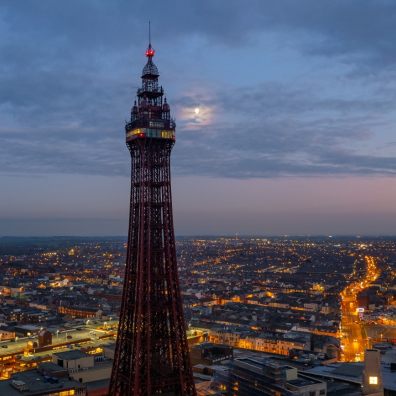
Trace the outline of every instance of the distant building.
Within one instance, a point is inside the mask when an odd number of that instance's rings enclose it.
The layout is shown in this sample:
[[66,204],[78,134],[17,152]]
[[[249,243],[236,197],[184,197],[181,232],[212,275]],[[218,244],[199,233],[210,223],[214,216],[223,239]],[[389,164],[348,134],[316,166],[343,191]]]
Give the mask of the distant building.
[[208,343],[203,343],[198,345],[193,346],[190,352],[190,357],[192,365],[201,364],[205,364],[209,365],[216,364],[224,360],[233,358],[233,348],[227,345],[216,344]]
[[70,372],[91,368],[94,366],[94,356],[86,353],[79,350],[70,350],[72,351],[61,352],[53,354],[52,358],[53,362],[59,366],[64,368]]
[[[324,365],[316,366],[305,371],[308,375],[328,381],[328,391],[329,395],[333,384],[340,383],[355,385],[355,391],[351,388],[348,393],[343,393],[351,396],[362,395],[362,391],[370,392],[372,391],[376,392],[375,382],[379,383],[383,387],[384,391],[380,391],[379,395],[392,396],[396,396],[396,348],[390,348],[386,351],[381,351],[381,373],[377,372],[378,366],[378,360],[377,362],[378,352],[369,357],[370,362],[367,362],[367,369],[365,364],[360,362],[352,363],[342,363],[338,362]],[[368,395],[376,395],[376,393],[365,393]],[[337,392],[330,395],[338,396]],[[370,376],[377,377],[370,380]],[[364,380],[368,384],[364,387]],[[370,381],[372,382],[370,388]]]
[[260,334],[256,335],[244,334],[240,332],[232,330],[219,330],[211,329],[209,332],[209,341],[216,343],[229,345],[237,348],[248,349],[263,352],[282,355],[289,356],[292,350],[305,350],[310,349],[310,344],[308,339],[302,337],[296,338],[286,338],[283,336],[275,336]]
[[16,335],[14,331],[11,331],[0,329],[0,341],[4,341],[16,339],[15,338]]
[[112,367],[112,360],[102,358],[98,361],[94,356],[78,350],[73,350],[71,351],[57,353],[53,355],[53,362],[59,367],[66,369],[70,377],[79,382],[85,384],[87,391],[87,396],[107,396],[110,376]]
[[26,324],[22,324],[24,325],[19,325],[14,327],[15,332],[17,336],[19,336],[23,337],[36,335],[40,332],[41,328],[42,327],[34,325]]
[[51,345],[52,343],[52,334],[48,330],[42,329],[38,334],[38,345],[40,348],[46,346]]
[[215,378],[219,391],[223,391],[225,395],[240,396],[263,396],[268,395],[291,396],[322,396],[327,395],[327,387],[326,383],[321,381],[299,373],[297,369],[286,364],[281,364],[271,359],[265,358],[246,357],[235,359],[230,366],[228,373],[220,372],[216,374]]
[[98,310],[94,308],[86,307],[75,307],[59,306],[58,309],[58,313],[76,318],[87,318],[91,319],[97,317],[98,315]]
[[9,396],[86,396],[86,387],[82,384],[72,379],[68,379],[67,372],[58,371],[57,376],[49,376],[43,372],[37,369],[13,374],[10,380],[0,381],[0,395]]

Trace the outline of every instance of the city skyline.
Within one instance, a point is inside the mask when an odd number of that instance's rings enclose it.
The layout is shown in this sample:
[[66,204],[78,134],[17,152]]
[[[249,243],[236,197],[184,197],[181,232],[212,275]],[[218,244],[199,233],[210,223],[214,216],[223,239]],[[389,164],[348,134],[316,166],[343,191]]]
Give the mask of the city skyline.
[[[177,258],[188,340],[191,347],[190,355],[198,396],[223,395],[226,387],[235,384],[233,366],[246,359],[294,368],[294,375],[289,380],[314,376],[318,386],[326,389],[321,394],[330,396],[339,395],[341,386],[347,395],[362,396],[361,386],[379,385],[387,391],[396,391],[396,385],[389,361],[394,362],[396,337],[395,302],[395,276],[396,238],[303,238],[217,237],[197,238],[191,237],[177,240]],[[125,262],[128,256],[124,238],[49,238],[0,241],[0,263],[1,267],[0,296],[3,325],[0,331],[0,393],[10,395],[16,380],[22,382],[15,396],[25,394],[23,383],[40,387],[42,396],[49,394],[48,374],[67,368],[53,387],[81,388],[81,393],[106,395],[115,354],[115,345],[125,278]],[[256,387],[259,380],[276,387],[285,387],[284,380],[255,371],[254,381],[242,380],[247,386]],[[373,349],[381,350],[381,360],[367,371],[367,358],[373,354]],[[202,364],[214,372],[202,383]],[[241,396],[252,396],[244,387],[240,376],[238,382]],[[26,364],[27,357],[37,362],[36,368]]]
[[176,114],[178,136],[173,159],[173,192],[176,235],[258,234],[263,235],[351,234],[374,235],[396,234],[396,142],[393,134],[395,123],[395,57],[392,44],[395,37],[392,21],[396,12],[396,6],[388,2],[328,2],[318,5],[314,1],[256,4],[248,10],[236,2],[228,2],[226,8],[204,1],[197,8],[178,1],[161,10],[140,2],[134,7],[121,1],[98,5],[93,2],[58,4],[43,1],[38,5],[28,1],[22,6],[10,2],[0,7],[0,52],[5,61],[1,70],[0,113],[2,117],[0,156],[2,190],[0,200],[0,235],[125,235],[127,230],[129,161],[124,143],[122,119],[127,119],[137,83],[131,83],[139,73],[147,39],[147,21],[151,19],[153,42],[163,85],[169,87],[170,103]]

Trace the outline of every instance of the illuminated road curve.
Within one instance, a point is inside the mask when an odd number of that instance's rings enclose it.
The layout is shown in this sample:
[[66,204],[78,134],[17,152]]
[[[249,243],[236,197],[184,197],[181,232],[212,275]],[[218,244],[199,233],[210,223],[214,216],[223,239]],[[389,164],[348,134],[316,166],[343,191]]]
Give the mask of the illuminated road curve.
[[344,361],[362,361],[364,358],[364,351],[369,347],[363,324],[359,318],[357,310],[358,306],[357,299],[358,294],[365,289],[379,277],[380,272],[375,259],[371,256],[365,256],[366,266],[366,272],[365,277],[361,280],[350,284],[341,292],[341,312],[342,316],[341,321],[341,337],[342,359]]

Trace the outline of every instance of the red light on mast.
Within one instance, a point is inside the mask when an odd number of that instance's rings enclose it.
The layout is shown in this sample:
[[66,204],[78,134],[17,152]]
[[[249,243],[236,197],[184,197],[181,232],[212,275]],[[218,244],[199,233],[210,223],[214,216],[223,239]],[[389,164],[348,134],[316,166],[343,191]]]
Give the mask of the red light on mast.
[[146,51],[145,53],[146,57],[153,57],[155,53],[154,49],[151,46],[151,44]]

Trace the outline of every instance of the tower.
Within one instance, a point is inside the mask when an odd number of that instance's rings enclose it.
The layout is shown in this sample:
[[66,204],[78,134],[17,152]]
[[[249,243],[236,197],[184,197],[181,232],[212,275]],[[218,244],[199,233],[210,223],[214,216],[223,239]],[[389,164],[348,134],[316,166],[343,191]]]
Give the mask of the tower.
[[137,92],[137,98],[131,112],[131,119],[126,125],[126,142],[132,158],[130,211],[126,266],[117,341],[109,392],[110,396],[196,396],[190,362],[177,269],[173,220],[170,175],[170,157],[172,148],[175,142],[175,122],[170,116],[170,109],[164,97],[163,88],[158,85],[159,72],[153,61],[155,52],[150,43],[146,51],[147,62],[142,71],[142,85]]

